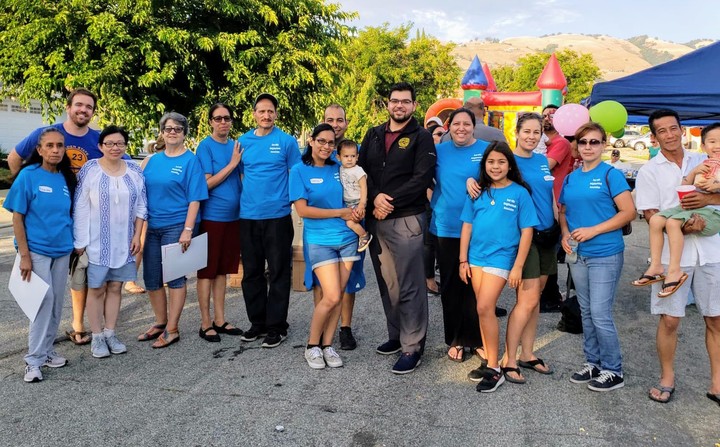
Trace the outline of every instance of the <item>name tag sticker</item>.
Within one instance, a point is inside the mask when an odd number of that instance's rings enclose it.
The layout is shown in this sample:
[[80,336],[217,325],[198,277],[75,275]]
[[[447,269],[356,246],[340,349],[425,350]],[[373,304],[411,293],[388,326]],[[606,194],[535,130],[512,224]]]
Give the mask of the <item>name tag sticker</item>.
[[323,183],[323,179],[321,178],[311,178],[310,181],[311,184],[321,184]]
[[39,191],[45,193],[52,193],[53,191],[52,187],[46,186],[41,185],[40,187],[39,185]]
[[544,180],[547,181],[554,181],[555,177],[551,175],[546,175],[545,177],[544,175]]

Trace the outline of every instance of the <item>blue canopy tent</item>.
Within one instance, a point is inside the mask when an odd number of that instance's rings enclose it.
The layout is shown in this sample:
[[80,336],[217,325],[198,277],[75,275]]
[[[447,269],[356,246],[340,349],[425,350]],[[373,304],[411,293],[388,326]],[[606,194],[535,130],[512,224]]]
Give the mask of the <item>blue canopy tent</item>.
[[684,125],[705,125],[713,121],[720,121],[720,83],[717,78],[720,73],[720,42],[715,42],[676,59],[619,79],[595,84],[590,97],[590,106],[606,100],[615,100],[624,105],[629,115],[628,123],[647,124],[647,117],[654,109],[669,108],[678,112]]

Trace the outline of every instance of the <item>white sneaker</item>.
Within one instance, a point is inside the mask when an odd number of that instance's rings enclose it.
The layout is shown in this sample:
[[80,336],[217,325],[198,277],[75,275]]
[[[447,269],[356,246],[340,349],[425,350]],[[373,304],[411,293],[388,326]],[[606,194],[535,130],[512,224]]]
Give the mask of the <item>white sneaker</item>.
[[67,359],[61,356],[54,351],[51,351],[48,355],[46,360],[43,365],[44,366],[52,368],[58,368],[63,367],[67,365]]
[[103,334],[106,343],[109,350],[112,354],[122,354],[127,352],[126,345],[119,341],[114,330],[104,329]]
[[323,351],[318,347],[313,347],[305,350],[305,358],[309,366],[313,369],[324,369],[326,365],[323,357]]
[[105,358],[110,356],[110,352],[104,336],[101,332],[100,334],[92,334],[91,351],[92,356],[96,358]]
[[332,346],[328,346],[322,350],[323,357],[325,362],[329,367],[334,368],[343,367],[343,362],[339,355]]
[[42,381],[43,377],[39,367],[36,366],[26,365],[24,379],[25,382],[29,383]]

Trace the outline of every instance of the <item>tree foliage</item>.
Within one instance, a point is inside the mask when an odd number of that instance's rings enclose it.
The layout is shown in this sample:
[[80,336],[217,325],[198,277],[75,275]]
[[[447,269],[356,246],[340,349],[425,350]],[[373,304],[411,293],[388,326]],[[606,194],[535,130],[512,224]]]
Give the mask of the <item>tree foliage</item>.
[[435,38],[428,36],[423,32],[419,32],[409,41],[410,23],[391,30],[386,24],[380,27],[369,27],[360,32],[346,48],[347,69],[333,95],[333,99],[345,107],[350,124],[347,134],[348,138],[361,139],[368,128],[387,120],[385,101],[390,87],[394,83],[402,81],[410,82],[415,88],[419,105],[416,115],[421,121],[427,108],[439,98],[453,96],[459,85],[460,70],[450,52],[454,48],[453,44],[444,44]]
[[264,90],[275,94],[280,101],[279,124],[293,132],[316,120],[318,107],[326,102],[332,85],[336,85],[343,65],[342,48],[348,40],[350,30],[344,23],[355,14],[343,12],[338,4],[327,4],[321,0],[92,0],[0,0],[0,94],[15,96],[26,103],[32,98],[43,102],[45,116],[49,118],[61,113],[67,89],[84,86],[99,94],[97,113],[100,124],[115,123],[147,135],[154,128],[162,112],[174,110],[187,115],[196,123],[203,123],[208,104],[221,100],[237,107],[247,128],[252,125],[251,106],[255,96]]
[[[585,53],[579,54],[572,50],[567,49],[555,53],[559,63],[568,83],[568,93],[565,99],[565,103],[579,103],[581,99],[590,95],[593,85],[600,76],[600,70],[591,54]],[[517,67],[503,66],[493,69],[493,76],[499,91],[532,91],[537,90],[536,83],[539,76],[550,58],[550,54],[545,52],[537,52],[518,59]]]

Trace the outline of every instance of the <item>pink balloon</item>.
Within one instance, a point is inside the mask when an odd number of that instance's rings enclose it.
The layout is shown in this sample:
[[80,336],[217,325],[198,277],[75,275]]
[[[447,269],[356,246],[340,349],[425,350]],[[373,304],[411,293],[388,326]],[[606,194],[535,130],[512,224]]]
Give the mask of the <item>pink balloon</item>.
[[553,121],[553,125],[558,132],[559,133],[564,136],[573,136],[580,126],[590,121],[590,117],[588,109],[581,105],[577,104],[565,104],[558,109],[554,114]]

